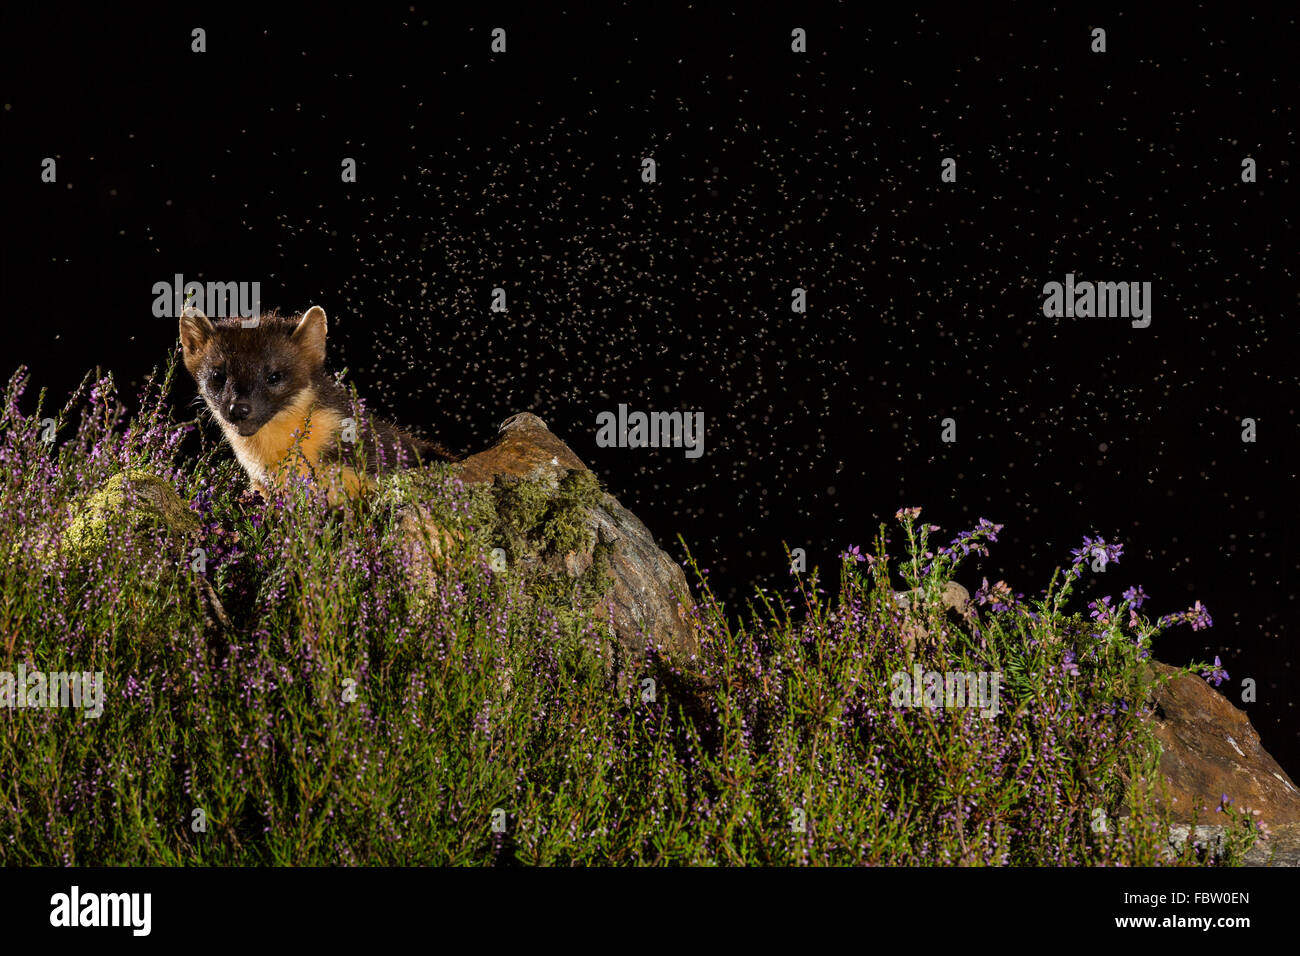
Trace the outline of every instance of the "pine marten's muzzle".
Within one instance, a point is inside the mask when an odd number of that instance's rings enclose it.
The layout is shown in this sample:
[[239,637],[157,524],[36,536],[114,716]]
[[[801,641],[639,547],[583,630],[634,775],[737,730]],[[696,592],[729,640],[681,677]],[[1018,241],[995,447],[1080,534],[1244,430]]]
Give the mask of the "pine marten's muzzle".
[[252,413],[252,407],[250,403],[242,401],[236,401],[229,404],[225,410],[225,416],[230,423],[235,425],[240,435],[246,437],[250,436],[260,429],[262,422],[249,420]]

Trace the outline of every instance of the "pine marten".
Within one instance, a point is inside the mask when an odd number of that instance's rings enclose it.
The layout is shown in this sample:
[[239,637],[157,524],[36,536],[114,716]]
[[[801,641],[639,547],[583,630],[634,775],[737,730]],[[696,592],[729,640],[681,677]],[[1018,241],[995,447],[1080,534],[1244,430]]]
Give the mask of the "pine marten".
[[251,328],[237,317],[212,320],[191,306],[180,316],[180,334],[185,364],[252,483],[253,488],[269,499],[271,486],[296,471],[326,485],[331,504],[371,489],[374,475],[438,459],[454,460],[454,456],[439,444],[416,438],[392,424],[357,413],[348,391],[325,369],[327,322],[324,310],[317,305],[298,316],[281,316],[275,312],[263,314]]

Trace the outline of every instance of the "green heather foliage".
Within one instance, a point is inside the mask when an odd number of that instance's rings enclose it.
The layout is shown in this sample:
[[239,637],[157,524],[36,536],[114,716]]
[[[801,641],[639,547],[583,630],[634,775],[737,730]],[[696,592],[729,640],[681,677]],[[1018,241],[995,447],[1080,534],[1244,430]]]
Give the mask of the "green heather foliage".
[[[933,551],[916,509],[899,512],[906,555],[891,560],[882,526],[873,556],[847,549],[832,596],[811,576],[793,575],[785,597],[759,591],[743,622],[725,613],[697,567],[700,660],[630,662],[655,693],[619,694],[608,672],[608,628],[589,600],[608,583],[599,567],[578,587],[514,570],[544,555],[589,547],[584,516],[601,494],[593,476],[574,476],[551,488],[520,482],[461,489],[445,469],[390,480],[375,498],[332,510],[301,486],[265,505],[250,503],[230,452],[208,437],[200,454],[181,454],[181,438],[198,423],[175,421],[168,400],[175,364],[147,384],[136,415],[128,419],[109,377],[89,376],[62,411],[20,408],[26,379],[21,371],[9,382],[0,423],[0,671],[103,671],[107,698],[97,720],[73,709],[0,708],[0,864],[761,864],[1156,864],[1169,827],[1154,805],[1157,747],[1141,720],[1150,690],[1143,659],[1157,630],[1180,619],[1204,627],[1204,608],[1152,622],[1138,613],[1145,593],[1093,600],[1089,615],[1068,606],[1083,563],[1101,547],[1116,562],[1120,548],[1089,540],[1040,599],[1025,601],[999,584],[978,589],[979,621],[969,628],[946,618],[938,596],[963,559],[997,538],[990,522]],[[1001,713],[891,705],[891,676],[908,669],[907,615],[919,615],[928,635],[913,648],[925,670],[1002,673]],[[394,543],[398,506],[414,501],[463,536],[443,571],[417,590]],[[151,521],[136,489],[143,472],[174,488],[192,519]],[[1254,839],[1253,822],[1223,805],[1232,863]],[[230,627],[209,620],[199,577],[222,599]],[[61,546],[94,513],[94,548]],[[924,591],[916,610],[894,600],[897,584]],[[502,546],[513,570],[494,573],[484,552]],[[130,508],[94,508],[94,494],[106,487]],[[1188,843],[1174,863],[1205,863],[1203,851]],[[53,442],[41,440],[45,417],[57,420]],[[193,570],[194,548],[204,549],[204,570]]]

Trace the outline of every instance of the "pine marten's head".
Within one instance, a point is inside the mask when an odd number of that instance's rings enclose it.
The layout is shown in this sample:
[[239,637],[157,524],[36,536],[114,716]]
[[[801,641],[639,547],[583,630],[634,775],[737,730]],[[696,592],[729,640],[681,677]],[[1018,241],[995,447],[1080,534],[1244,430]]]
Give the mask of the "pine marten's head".
[[262,315],[255,327],[245,328],[240,317],[212,320],[195,308],[187,308],[180,317],[180,333],[185,365],[194,378],[204,401],[218,420],[236,430],[240,436],[252,436],[281,411],[292,406],[324,371],[327,324],[324,310],[317,306],[296,317],[280,316],[273,312]]

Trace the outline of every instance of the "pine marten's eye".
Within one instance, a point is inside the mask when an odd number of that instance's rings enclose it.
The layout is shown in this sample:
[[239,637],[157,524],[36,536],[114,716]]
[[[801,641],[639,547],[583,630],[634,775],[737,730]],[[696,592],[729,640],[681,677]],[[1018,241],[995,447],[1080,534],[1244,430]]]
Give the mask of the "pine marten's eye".
[[283,373],[279,371],[272,371],[267,376],[266,380],[268,385],[276,385],[283,379]]
[[211,384],[215,387],[221,387],[224,383],[226,379],[226,375],[223,369],[218,369],[211,372],[209,377]]

